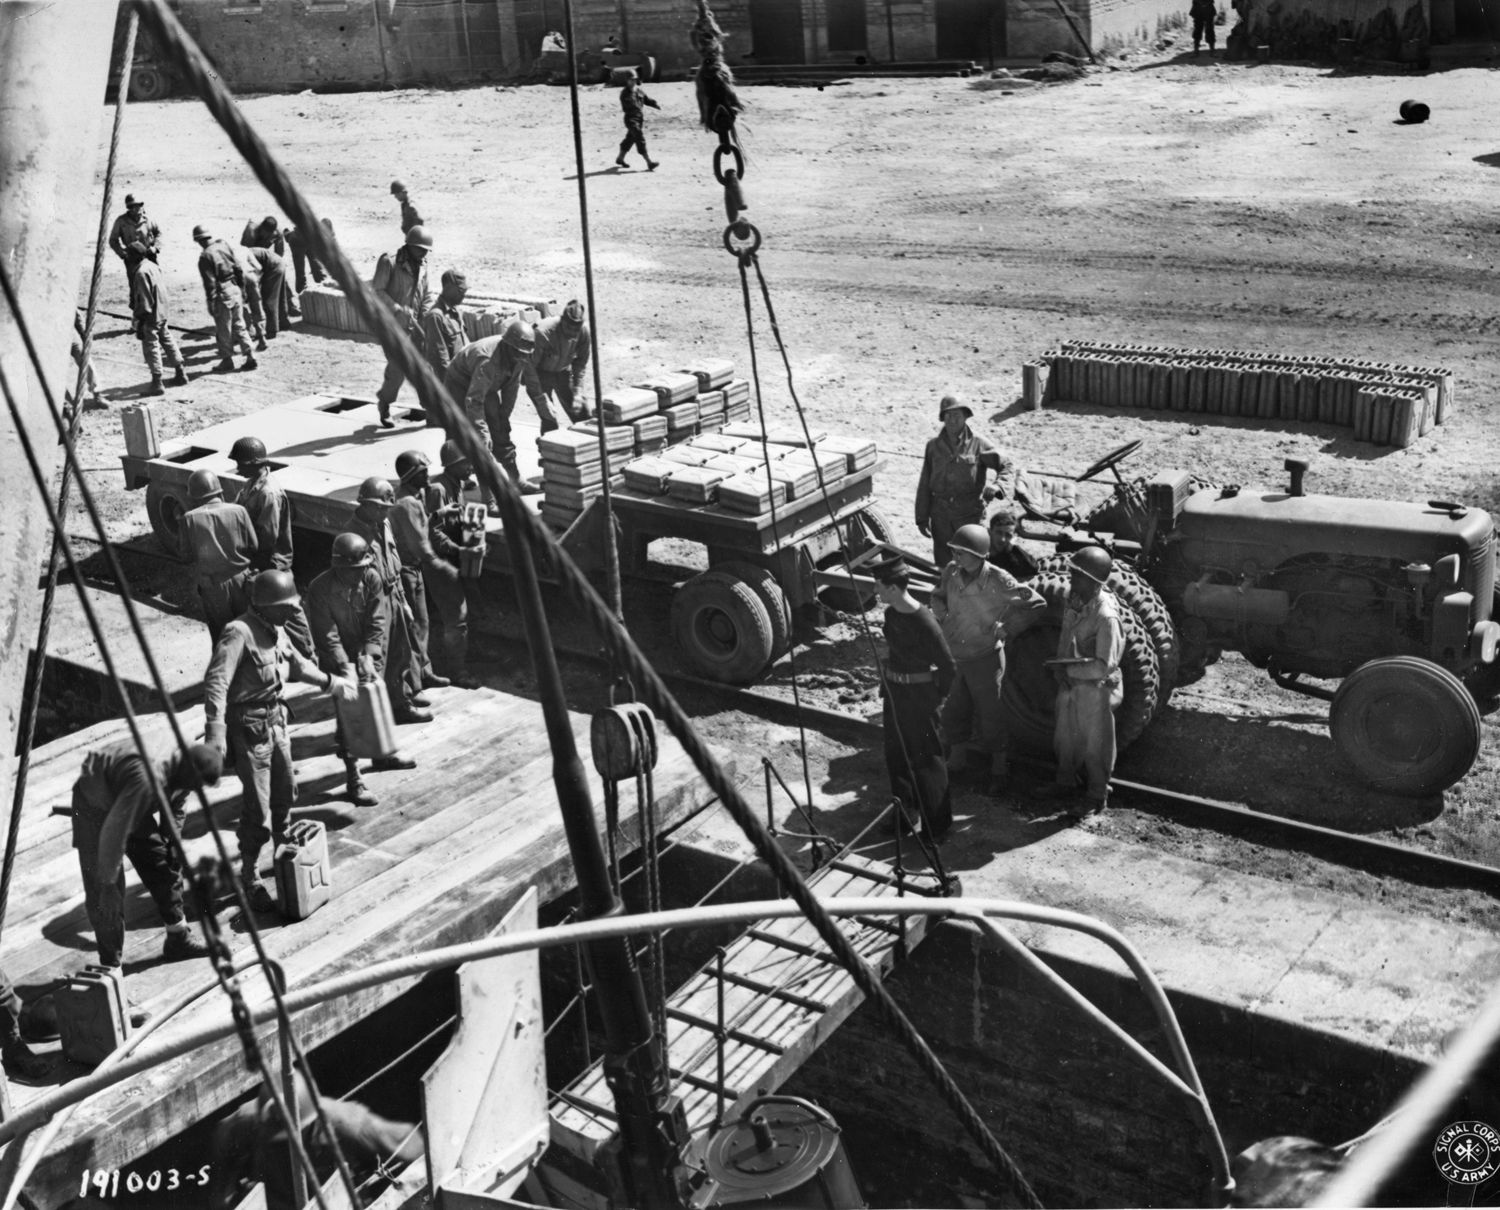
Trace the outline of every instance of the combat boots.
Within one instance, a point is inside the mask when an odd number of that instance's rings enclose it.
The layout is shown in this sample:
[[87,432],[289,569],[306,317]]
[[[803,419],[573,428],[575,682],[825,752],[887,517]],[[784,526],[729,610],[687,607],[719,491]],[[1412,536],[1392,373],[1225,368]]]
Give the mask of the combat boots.
[[366,807],[377,805],[379,800],[368,788],[362,779],[355,760],[350,759],[345,761],[346,769],[346,796],[355,806]]
[[183,363],[178,363],[175,369],[175,374],[172,380],[172,385],[177,386],[183,386],[188,385],[189,380]]
[[144,393],[149,396],[161,396],[165,394],[165,390],[161,374],[153,374],[150,386]]

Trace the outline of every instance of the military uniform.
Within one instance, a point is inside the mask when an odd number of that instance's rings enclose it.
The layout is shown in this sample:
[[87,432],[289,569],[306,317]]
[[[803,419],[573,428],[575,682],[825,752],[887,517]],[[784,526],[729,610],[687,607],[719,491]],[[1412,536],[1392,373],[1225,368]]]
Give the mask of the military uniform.
[[[468,343],[458,304],[448,303],[440,298],[427,313],[423,321],[423,351],[435,374],[440,378],[444,376],[457,353]],[[460,396],[455,402],[461,402]]]
[[108,239],[109,246],[123,261],[126,269],[128,289],[133,296],[137,268],[143,259],[130,245],[139,243],[158,255],[161,247],[161,234],[158,226],[147,217],[143,205],[133,215],[130,210],[114,219]]
[[[413,653],[418,672],[418,689],[431,679],[433,669],[429,649],[429,622],[425,568],[433,565],[436,556],[428,535],[428,518],[421,491],[404,484],[397,489],[397,499],[388,519],[401,565],[400,574],[403,594],[411,613],[411,634]],[[440,570],[431,577],[435,581],[443,577]],[[456,569],[449,568],[450,573],[456,576]]]
[[[461,346],[451,359],[444,374],[444,387],[454,401],[464,408],[466,415],[479,431],[482,440],[488,447],[492,442],[486,414],[499,407],[498,389],[485,377],[481,390],[471,395],[470,390],[482,366],[486,365],[501,341],[501,335],[495,334]],[[447,432],[448,440],[456,439],[457,433]]]
[[167,364],[180,371],[184,370],[183,356],[169,327],[166,297],[162,287],[160,266],[149,258],[139,258],[131,286],[131,304],[142,346],[145,362],[155,382],[163,377],[163,353]]
[[[323,266],[311,250],[311,245],[298,227],[292,226],[284,230],[283,237],[292,257],[294,272],[294,289],[298,295],[307,288],[307,275],[310,270],[315,283],[322,283],[328,276]],[[333,233],[332,223],[325,219],[321,221],[329,235]]]
[[502,340],[475,373],[465,398],[465,411],[472,415],[476,403],[484,407],[491,445],[496,458],[513,478],[519,477],[516,465],[517,451],[512,439],[511,419],[519,390],[523,384],[541,421],[541,432],[545,433],[556,429],[558,425],[541,385],[533,358],[520,353]]
[[535,324],[537,374],[543,389],[557,399],[569,419],[575,422],[586,418],[583,408],[575,405],[575,399],[582,389],[584,377],[591,355],[591,336],[588,322],[570,323],[562,316],[553,316]]
[[247,280],[246,292],[253,329],[263,323],[265,339],[275,338],[287,322],[287,311],[285,261],[274,250],[260,246],[250,246],[243,251]]
[[257,550],[252,562],[256,571],[273,570],[291,571],[293,564],[293,540],[291,510],[286,494],[272,478],[269,467],[262,466],[241,488],[235,502],[250,515],[257,538]]
[[[391,613],[380,574],[372,564],[359,569],[359,574],[346,583],[333,568],[313,579],[303,599],[310,622],[319,666],[330,675],[348,677],[352,674],[362,681],[384,677]],[[354,759],[347,751],[341,722],[335,722],[335,749],[346,765],[352,789],[359,785]]]
[[908,614],[888,606],[884,616],[884,630],[888,648],[883,705],[883,742],[885,759],[893,794],[924,820],[931,835],[941,837],[952,824],[951,792],[939,732],[939,707],[952,687],[956,665],[933,614],[925,607]]
[[208,309],[215,322],[215,341],[221,362],[229,362],[236,350],[252,358],[252,347],[246,330],[244,299],[245,275],[231,246],[224,239],[212,239],[202,250],[198,263]]
[[373,568],[379,577],[388,615],[383,672],[394,715],[398,721],[412,714],[414,707],[411,699],[421,692],[422,660],[415,648],[411,610],[402,588],[402,562],[389,521],[383,518],[373,525],[356,514],[350,519],[347,529],[367,542],[374,557]]
[[1065,607],[1057,652],[1059,658],[1085,657],[1086,662],[1061,666],[1055,709],[1054,746],[1058,762],[1057,785],[1075,787],[1080,768],[1085,776],[1085,797],[1094,805],[1104,805],[1116,757],[1114,711],[1123,699],[1120,666],[1124,651],[1124,636],[1118,599],[1103,587],[1093,599],[1081,603],[1071,594]]
[[258,540],[250,514],[238,504],[212,499],[188,511],[182,521],[185,548],[191,553],[197,576],[199,594],[212,641],[216,644],[228,623],[249,608],[248,583],[254,574],[253,563],[258,551]]
[[[425,260],[417,262],[404,246],[394,254],[382,254],[377,263],[373,284],[376,293],[384,295],[397,319],[415,342],[420,343],[423,320],[431,304]],[[376,395],[382,419],[388,417],[390,405],[398,395],[404,377],[398,364],[388,358],[382,383]]]
[[916,495],[915,518],[919,529],[930,530],[934,562],[941,566],[950,559],[948,544],[960,526],[980,522],[983,505],[982,493],[986,471],[993,471],[999,476],[1010,474],[1012,466],[995,445],[966,427],[956,443],[945,430],[927,442]]
[[621,89],[620,98],[626,134],[620,145],[616,163],[625,167],[625,155],[632,147],[636,148],[649,167],[656,167],[647,150],[644,135],[644,106],[660,109],[657,102],[647,96],[637,80],[632,79]]
[[[461,565],[463,547],[484,542],[483,532],[475,532],[464,527],[457,507],[465,503],[464,485],[452,474],[445,470],[439,477],[430,481],[425,491],[425,504],[429,520],[429,538],[434,553],[446,563],[456,567]],[[467,665],[469,596],[476,582],[459,577],[433,576],[428,579],[427,587],[442,628],[442,673],[456,679],[465,678]]]

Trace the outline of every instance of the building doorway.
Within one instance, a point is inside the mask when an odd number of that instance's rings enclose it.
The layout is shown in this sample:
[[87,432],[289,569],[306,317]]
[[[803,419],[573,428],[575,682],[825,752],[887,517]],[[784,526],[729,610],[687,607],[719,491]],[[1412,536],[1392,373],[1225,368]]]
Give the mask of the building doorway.
[[759,64],[800,64],[806,62],[806,53],[801,0],[750,0],[750,22],[754,61]]
[[830,55],[841,56],[863,56],[867,50],[867,23],[865,0],[827,0],[827,47]]
[[998,60],[1006,57],[1005,0],[936,0],[935,12],[936,54],[937,59],[969,59],[991,66]]

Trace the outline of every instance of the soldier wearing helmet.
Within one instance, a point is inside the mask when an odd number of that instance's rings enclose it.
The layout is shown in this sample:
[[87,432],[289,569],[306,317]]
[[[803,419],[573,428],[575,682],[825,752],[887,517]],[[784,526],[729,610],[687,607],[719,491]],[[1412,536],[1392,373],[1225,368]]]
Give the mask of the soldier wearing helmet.
[[973,410],[956,395],[944,395],[939,404],[939,417],[943,426],[939,434],[927,442],[916,495],[915,518],[918,530],[933,540],[934,562],[941,566],[949,560],[948,546],[958,527],[981,521],[984,503],[997,495],[997,488],[985,484],[986,472],[992,470],[998,479],[1012,472],[1012,464],[991,441],[973,432],[969,424]]
[[237,349],[245,358],[242,368],[248,371],[257,367],[246,328],[245,315],[245,272],[228,241],[212,236],[205,226],[200,225],[193,228],[193,238],[202,248],[198,266],[205,293],[206,306],[215,323],[215,339],[220,360],[214,368],[215,372],[234,372],[233,354]]
[[[444,387],[451,398],[464,409],[465,414],[478,430],[485,447],[491,447],[492,441],[487,416],[497,414],[500,404],[498,385],[493,383],[487,370],[481,371],[488,363],[501,343],[502,335],[498,333],[463,345],[451,361],[444,375]],[[481,498],[491,515],[499,515],[487,486],[481,481]],[[458,434],[448,428],[444,433],[451,442]]]
[[[306,599],[319,665],[326,672],[344,678],[354,675],[361,682],[372,682],[384,676],[391,614],[388,597],[374,563],[375,556],[366,540],[354,532],[339,534],[333,544],[330,569],[317,576],[309,586]],[[341,725],[336,723],[335,746],[346,770],[346,795],[357,806],[372,806],[378,802],[362,780],[356,759],[346,751]],[[375,762],[371,768],[381,770],[415,768],[415,762],[397,754]]]
[[1106,586],[1114,567],[1112,557],[1100,546],[1087,546],[1077,551],[1070,560],[1070,585],[1055,661],[1051,662],[1058,689],[1055,706],[1054,745],[1058,763],[1056,783],[1037,792],[1042,798],[1076,798],[1080,771],[1084,774],[1083,802],[1069,813],[1077,817],[1104,808],[1116,756],[1114,712],[1122,700],[1121,662],[1125,644],[1119,601]]
[[[470,524],[464,513],[465,493],[472,480],[470,460],[454,441],[446,441],[440,451],[441,474],[427,483],[424,495],[431,546],[444,566],[456,567],[462,563],[462,548],[479,545],[485,541],[483,529]],[[427,578],[427,586],[442,629],[442,670],[459,688],[476,689],[479,683],[467,669],[469,595],[476,585],[476,581],[444,574]]]
[[[415,344],[421,347],[423,322],[432,301],[425,261],[435,242],[425,226],[415,225],[406,230],[404,244],[396,253],[383,253],[378,259],[373,282],[376,293],[383,295],[398,321]],[[390,417],[390,407],[400,390],[404,377],[399,366],[388,358],[382,383],[376,395],[381,427],[394,427]]]
[[228,623],[249,607],[248,585],[259,543],[250,514],[238,504],[225,502],[217,474],[202,469],[191,474],[187,491],[193,506],[182,517],[183,547],[194,566],[198,590],[212,642],[216,644]]
[[412,645],[420,672],[421,688],[442,688],[452,682],[433,668],[430,653],[430,631],[428,605],[428,589],[438,581],[458,577],[458,568],[437,556],[429,537],[428,516],[424,501],[429,475],[429,460],[422,451],[408,450],[397,456],[396,463],[398,481],[395,503],[389,518],[399,558],[403,594],[410,608],[412,620]]
[[404,592],[401,578],[402,564],[390,520],[396,501],[395,489],[388,480],[372,475],[360,487],[355,512],[349,523],[349,531],[365,540],[373,556],[373,568],[379,576],[389,616],[384,666],[384,676],[395,720],[404,723],[427,722],[433,718],[422,695],[422,671],[426,664],[426,654],[416,646],[412,610]]
[[583,304],[575,299],[568,302],[560,315],[543,319],[535,326],[537,350],[536,361],[538,376],[543,389],[557,402],[571,421],[577,422],[588,418],[588,409],[582,396],[585,372],[591,356],[591,335]]
[[[460,306],[467,294],[467,278],[460,270],[448,269],[441,274],[441,288],[437,301],[423,319],[423,351],[435,374],[440,378],[445,375],[452,360],[467,342]],[[428,418],[428,427],[439,427],[440,421],[436,416]]]
[[[465,409],[471,416],[476,407],[483,407],[492,449],[498,462],[518,485],[522,483],[517,464],[517,450],[512,439],[511,420],[519,389],[523,384],[541,421],[541,432],[546,433],[559,427],[538,377],[535,363],[536,335],[533,325],[518,317],[508,322],[502,331],[500,341],[488,359],[476,371],[465,398]],[[529,492],[538,490],[524,485],[521,490]]]
[[158,254],[156,249],[137,239],[128,248],[136,260],[130,279],[130,302],[136,330],[139,335],[146,364],[151,376],[151,384],[146,393],[155,396],[165,395],[163,380],[164,361],[175,368],[174,385],[184,385],[188,383],[183,356],[169,325],[168,299],[157,262]]
[[422,226],[424,220],[410,199],[406,185],[400,179],[391,181],[390,193],[398,201],[400,208],[400,224],[403,235],[409,234],[412,229]]
[[124,263],[127,275],[128,292],[133,295],[136,271],[142,258],[142,248],[159,257],[161,245],[161,230],[146,214],[144,201],[133,194],[127,194],[125,200],[125,213],[116,217],[109,233],[108,242],[111,249]]
[[293,540],[290,508],[284,491],[273,481],[265,443],[256,436],[244,436],[235,440],[228,452],[244,482],[235,501],[250,514],[257,534],[257,552],[253,562],[257,571],[272,570],[291,571],[293,563]]
[[956,663],[955,681],[940,714],[950,773],[963,773],[975,748],[988,760],[988,794],[1003,793],[1009,781],[1008,742],[1000,710],[1000,691],[1005,671],[1005,641],[1027,628],[1046,603],[1035,590],[988,563],[989,537],[983,525],[972,523],[960,526],[950,541],[952,560],[944,567],[929,604]]
[[243,790],[237,832],[241,878],[251,906],[258,911],[270,910],[273,899],[259,879],[259,856],[268,839],[276,849],[286,841],[291,808],[296,799],[295,767],[290,749],[283,689],[288,679],[307,682],[350,700],[356,693],[352,679],[328,673],[297,651],[285,629],[289,622],[302,616],[300,598],[290,570],[262,570],[251,583],[249,607],[226,626],[216,645],[204,681],[206,739],[222,756],[230,752]]

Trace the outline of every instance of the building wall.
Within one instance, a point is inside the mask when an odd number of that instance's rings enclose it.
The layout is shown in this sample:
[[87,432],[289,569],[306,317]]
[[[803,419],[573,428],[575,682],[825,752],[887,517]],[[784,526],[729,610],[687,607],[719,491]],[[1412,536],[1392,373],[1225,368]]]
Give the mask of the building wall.
[[1250,0],[1246,20],[1248,46],[1269,46],[1271,57],[1333,59],[1342,55],[1368,59],[1415,62],[1425,59],[1431,39],[1431,0],[1382,0],[1378,3],[1350,6],[1337,0]]

